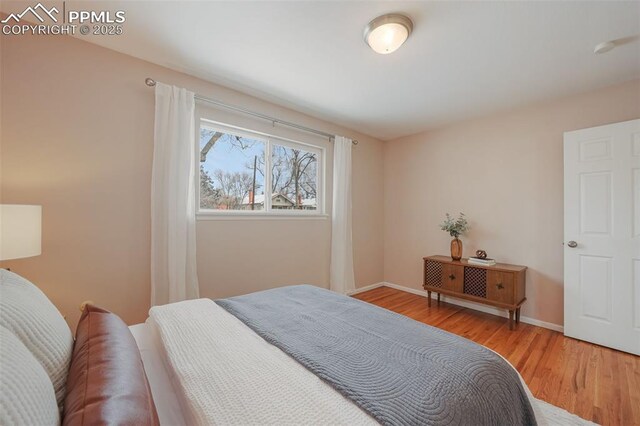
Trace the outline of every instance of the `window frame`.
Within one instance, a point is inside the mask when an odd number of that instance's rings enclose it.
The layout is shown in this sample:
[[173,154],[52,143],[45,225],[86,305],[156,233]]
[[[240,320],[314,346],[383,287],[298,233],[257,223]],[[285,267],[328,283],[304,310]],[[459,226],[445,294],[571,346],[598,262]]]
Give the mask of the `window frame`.
[[[245,219],[325,219],[329,217],[326,211],[326,190],[325,186],[326,172],[326,147],[254,130],[232,125],[199,116],[196,120],[196,134],[194,139],[197,167],[195,167],[195,190],[196,220]],[[264,181],[265,205],[263,210],[223,210],[201,209],[200,202],[200,131],[202,125],[212,130],[219,131],[264,142],[265,146],[265,176]],[[316,210],[272,209],[271,171],[272,157],[272,148],[273,144],[294,149],[299,149],[316,154],[318,163],[316,170],[317,187],[316,192]]]

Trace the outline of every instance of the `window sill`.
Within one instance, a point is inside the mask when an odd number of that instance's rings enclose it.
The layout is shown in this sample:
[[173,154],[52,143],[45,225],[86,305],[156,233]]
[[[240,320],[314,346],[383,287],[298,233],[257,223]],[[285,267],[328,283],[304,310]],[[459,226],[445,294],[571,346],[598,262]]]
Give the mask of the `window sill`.
[[302,214],[282,213],[243,213],[235,212],[231,213],[209,212],[196,213],[196,221],[223,220],[327,220],[331,217],[327,214],[315,213]]

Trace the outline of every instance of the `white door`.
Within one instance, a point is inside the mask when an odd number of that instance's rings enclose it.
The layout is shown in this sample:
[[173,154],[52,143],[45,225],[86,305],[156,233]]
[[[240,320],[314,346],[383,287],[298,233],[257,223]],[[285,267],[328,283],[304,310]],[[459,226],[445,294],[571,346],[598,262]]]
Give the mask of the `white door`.
[[564,335],[640,355],[640,119],[564,133],[564,322]]

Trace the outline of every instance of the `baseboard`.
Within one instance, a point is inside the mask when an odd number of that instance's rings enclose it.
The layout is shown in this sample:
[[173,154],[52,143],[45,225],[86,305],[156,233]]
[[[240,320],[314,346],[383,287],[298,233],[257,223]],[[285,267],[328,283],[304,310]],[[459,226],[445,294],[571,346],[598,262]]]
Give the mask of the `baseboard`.
[[[442,295],[441,300],[451,304],[479,311],[506,318],[508,317],[508,312],[504,310],[480,304]],[[427,292],[419,289],[411,288],[388,282],[379,282],[364,287],[358,288],[354,291],[348,294],[352,295],[360,293],[384,286],[425,297],[427,297]],[[545,328],[562,333],[563,333],[564,327],[560,325],[543,321],[525,316],[521,316],[519,321],[529,324]],[[437,294],[432,292],[432,299],[437,299]]]
[[385,286],[387,284],[384,282],[379,282],[373,284],[358,288],[352,291],[348,292],[347,291],[347,295],[354,295],[356,294],[365,292],[379,287]]

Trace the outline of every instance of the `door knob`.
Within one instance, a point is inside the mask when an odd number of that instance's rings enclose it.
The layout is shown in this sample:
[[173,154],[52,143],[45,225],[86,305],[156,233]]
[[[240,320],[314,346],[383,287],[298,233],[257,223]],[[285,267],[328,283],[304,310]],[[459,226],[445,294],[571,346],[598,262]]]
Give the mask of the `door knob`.
[[576,248],[578,245],[578,243],[574,241],[570,241],[567,243],[568,247],[572,248]]

